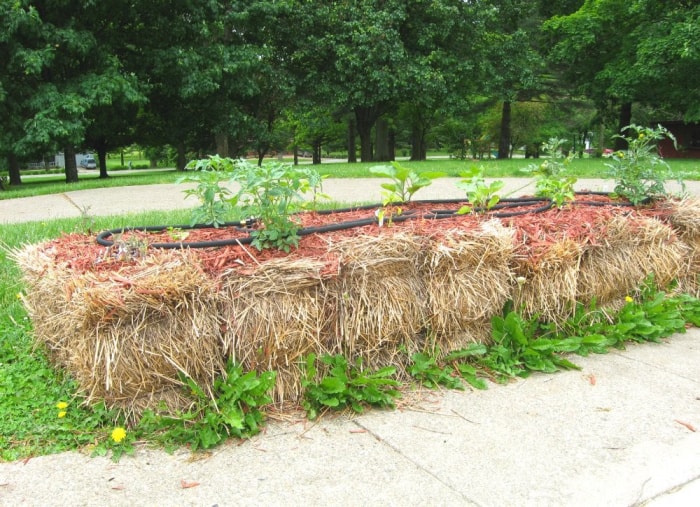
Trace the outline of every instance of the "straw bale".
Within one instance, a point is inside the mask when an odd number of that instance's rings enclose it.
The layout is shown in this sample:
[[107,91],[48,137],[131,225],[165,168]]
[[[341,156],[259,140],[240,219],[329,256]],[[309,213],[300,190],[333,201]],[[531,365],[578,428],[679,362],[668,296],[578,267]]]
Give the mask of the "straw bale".
[[339,242],[331,248],[340,256],[340,275],[328,284],[329,296],[335,305],[338,316],[334,333],[337,340],[334,349],[352,360],[361,357],[365,365],[371,368],[399,363],[399,349],[404,346],[407,352],[422,350],[423,339],[420,334],[424,327],[426,292],[423,280],[418,270],[418,263],[426,240],[418,236],[405,233],[397,233],[392,235],[362,236]]
[[649,275],[653,274],[658,285],[663,288],[680,275],[687,265],[688,246],[679,240],[671,227],[656,219],[630,215],[613,217],[603,228],[598,223],[601,233],[597,244],[587,246],[582,259],[578,283],[579,298],[584,302],[588,302],[595,298],[599,304],[603,305],[634,292]]
[[51,264],[51,254],[36,246],[26,248],[16,256],[23,269],[28,288],[27,307],[35,325],[35,337],[47,345],[56,360],[70,371],[88,397],[87,401],[104,400],[108,406],[136,412],[134,401],[180,384],[179,374],[190,376],[207,390],[224,368],[219,321],[216,311],[216,286],[200,269],[194,256],[184,251],[159,251],[120,271],[103,274],[89,272],[76,274],[66,267]]
[[696,198],[685,198],[681,200],[669,200],[662,203],[669,212],[669,221],[681,240],[687,247],[687,252],[685,265],[681,270],[678,277],[678,290],[700,298],[700,200]]
[[684,238],[688,236],[693,237],[700,237],[700,199],[693,197],[689,197],[679,200],[667,200],[660,204],[662,208],[670,211],[669,216],[669,220],[671,224],[678,233],[680,237]]
[[309,259],[276,259],[262,264],[253,273],[243,274],[232,271],[225,275],[222,295],[221,312],[227,323],[224,334],[227,353],[246,370],[277,370],[277,379],[272,398],[279,402],[299,399],[302,395],[300,382],[302,357],[312,352],[319,354],[334,352],[328,338],[328,330],[333,327],[329,321],[333,316],[329,309],[321,273],[325,263]]
[[521,278],[522,282],[513,284],[513,297],[514,307],[523,313],[527,318],[538,314],[542,319],[554,322],[559,322],[569,317],[575,307],[577,291],[577,277],[583,249],[582,245],[570,239],[562,239],[555,242],[534,261],[525,257],[514,257],[513,270],[517,281]]
[[426,251],[421,270],[427,291],[427,325],[441,350],[449,351],[465,347],[472,342],[482,342],[489,339],[490,317],[500,312],[504,304],[510,297],[512,275],[510,265],[513,252],[513,230],[502,226],[498,220],[483,222],[479,228],[471,231],[459,230],[446,231],[440,238],[433,238]]

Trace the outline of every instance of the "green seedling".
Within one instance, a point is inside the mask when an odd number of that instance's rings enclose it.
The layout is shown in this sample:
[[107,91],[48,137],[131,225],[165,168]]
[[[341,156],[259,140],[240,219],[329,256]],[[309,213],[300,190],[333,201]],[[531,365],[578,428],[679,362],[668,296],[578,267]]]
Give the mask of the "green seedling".
[[505,186],[503,181],[494,181],[487,183],[484,177],[484,170],[483,166],[473,166],[467,171],[460,173],[464,179],[458,182],[456,186],[466,192],[467,198],[471,205],[462,206],[457,212],[457,214],[462,214],[487,211],[497,205],[501,198],[498,192]]
[[417,191],[430,185],[434,179],[444,176],[443,172],[428,171],[419,173],[412,169],[406,167],[395,161],[388,166],[386,165],[370,167],[369,172],[392,179],[392,183],[384,183],[380,186],[385,190],[383,193],[383,204],[404,203],[409,202]]

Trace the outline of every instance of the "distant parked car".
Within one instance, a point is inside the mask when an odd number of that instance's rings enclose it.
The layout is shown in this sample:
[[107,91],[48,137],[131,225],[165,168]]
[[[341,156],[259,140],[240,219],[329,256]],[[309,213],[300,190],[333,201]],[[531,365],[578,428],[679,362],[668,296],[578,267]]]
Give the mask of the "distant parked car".
[[82,168],[89,169],[96,169],[97,165],[96,161],[93,157],[89,156],[80,160],[79,166]]

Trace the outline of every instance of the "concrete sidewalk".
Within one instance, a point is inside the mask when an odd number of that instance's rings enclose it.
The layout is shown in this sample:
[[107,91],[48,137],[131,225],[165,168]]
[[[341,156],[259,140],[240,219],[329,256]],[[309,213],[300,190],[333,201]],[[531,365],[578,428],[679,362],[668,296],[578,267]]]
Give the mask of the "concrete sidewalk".
[[[295,422],[269,422],[263,433],[248,441],[233,441],[208,453],[192,455],[184,450],[172,455],[145,448],[115,464],[107,458],[91,458],[75,452],[0,464],[0,505],[160,505],[350,505],[611,506],[646,505],[658,507],[700,505],[700,403],[700,330],[692,329],[661,344],[630,345],[627,350],[586,358],[572,357],[582,370],[530,377],[504,386],[490,384],[488,391],[433,391],[395,411],[371,411],[355,418],[329,417],[315,424],[300,418]],[[195,206],[195,201],[185,201],[181,185],[154,186],[67,192],[71,199],[95,216]],[[80,216],[79,210],[59,195],[0,201],[0,221],[13,222]],[[380,201],[379,180],[327,180],[324,190],[339,202]],[[442,179],[415,196],[422,199],[462,197],[451,179]],[[586,180],[579,182],[579,189],[609,190],[610,181]],[[528,180],[510,180],[507,189],[516,190]],[[699,195],[697,182],[691,183],[690,192]],[[532,186],[515,194],[532,192]]]
[[572,358],[583,370],[535,376],[503,386],[490,384],[488,391],[445,391],[426,394],[421,400],[395,412],[374,410],[355,418],[335,417],[313,422],[270,422],[263,433],[245,442],[234,441],[207,453],[193,455],[183,450],[172,455],[144,448],[117,463],[72,452],[0,465],[0,505],[179,505],[207,506],[266,505],[400,505],[561,506],[698,505],[700,482],[700,434],[692,430],[700,427],[700,331],[693,329],[662,344],[629,345],[628,349],[599,356]]

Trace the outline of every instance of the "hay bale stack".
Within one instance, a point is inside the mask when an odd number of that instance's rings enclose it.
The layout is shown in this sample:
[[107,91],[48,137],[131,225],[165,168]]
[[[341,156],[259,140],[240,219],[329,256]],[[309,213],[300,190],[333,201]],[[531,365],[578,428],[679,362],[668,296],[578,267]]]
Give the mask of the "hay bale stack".
[[700,298],[700,281],[698,277],[700,270],[700,201],[696,198],[686,198],[681,200],[666,200],[663,205],[668,215],[668,219],[681,241],[687,245],[687,253],[684,266],[678,276],[679,290]]
[[69,363],[72,349],[71,339],[78,324],[71,321],[70,316],[66,310],[74,282],[73,275],[68,269],[65,263],[58,265],[54,262],[53,252],[40,245],[28,245],[11,253],[22,272],[26,288],[23,301],[32,321],[35,339],[39,343],[45,343],[52,361],[65,366]]
[[352,361],[361,356],[364,365],[372,368],[401,363],[397,357],[400,347],[404,345],[408,352],[422,350],[423,340],[420,335],[425,323],[425,288],[418,267],[421,251],[424,247],[425,239],[409,233],[388,233],[377,236],[360,236],[342,241],[332,246],[332,251],[338,255],[340,262],[340,274],[328,286],[329,296],[335,303],[337,314],[337,326],[334,333],[337,341],[334,350],[345,355]]
[[649,275],[653,274],[658,287],[664,287],[679,276],[687,266],[687,246],[679,241],[672,228],[659,220],[631,214],[626,216],[620,215],[614,217],[604,224],[599,222],[596,227],[600,232],[596,244],[588,244],[582,258],[578,281],[579,300],[586,303],[595,298],[599,305],[608,305],[634,292]]
[[[216,313],[215,288],[212,281],[199,269],[196,257],[184,251],[161,251],[118,271],[103,273],[75,273],[64,265],[54,264],[50,253],[34,245],[18,252],[16,257],[23,270],[28,288],[27,307],[35,326],[35,337],[46,344],[58,362],[70,371],[86,394],[88,402],[104,400],[108,407],[116,407],[135,417],[151,403],[147,400],[162,399],[162,392],[169,392],[181,384],[180,374],[191,377],[206,390],[224,369],[219,319]],[[179,397],[169,394],[167,398],[177,401]]]
[[318,354],[334,353],[336,345],[329,340],[329,330],[334,327],[331,322],[334,312],[330,311],[321,273],[324,263],[314,259],[277,259],[261,264],[251,273],[228,272],[223,277],[221,312],[226,322],[224,337],[227,353],[247,371],[254,370],[260,371],[274,370],[278,373],[273,398],[278,402],[297,400],[302,395],[300,382],[302,358],[311,352]]
[[505,227],[497,220],[484,222],[475,230],[451,230],[432,238],[425,253],[421,270],[427,292],[427,325],[441,351],[446,352],[462,348],[473,342],[487,343],[490,338],[490,320],[493,315],[498,314],[510,296],[512,276],[510,266],[513,249],[513,230]]
[[570,239],[559,239],[544,247],[540,247],[538,252],[534,255],[527,255],[521,256],[516,254],[513,260],[513,271],[516,278],[520,283],[513,284],[513,296],[514,308],[522,312],[525,317],[531,317],[538,314],[545,321],[560,322],[567,319],[571,314],[575,306],[577,291],[577,279],[579,266],[583,249],[582,245]]

